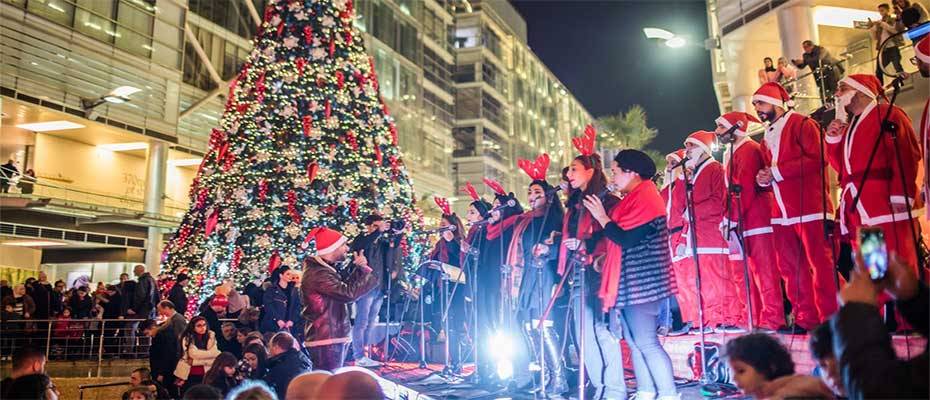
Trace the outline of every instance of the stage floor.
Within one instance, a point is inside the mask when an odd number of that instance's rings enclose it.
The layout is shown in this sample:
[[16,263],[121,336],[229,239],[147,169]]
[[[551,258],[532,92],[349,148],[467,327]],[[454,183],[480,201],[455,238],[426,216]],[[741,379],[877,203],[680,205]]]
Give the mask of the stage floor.
[[[532,394],[508,392],[504,390],[493,391],[463,383],[448,383],[437,376],[443,365],[431,364],[425,369],[419,369],[417,363],[390,363],[384,367],[371,369],[381,377],[381,383],[387,398],[408,400],[423,399],[533,399]],[[699,385],[692,381],[693,375],[687,359],[700,339],[696,334],[676,337],[661,337],[660,340],[671,357],[682,399],[702,399]],[[810,374],[815,366],[809,351],[808,335],[775,335],[791,352],[796,365],[796,372],[802,374]],[[916,336],[893,336],[893,344],[900,357],[908,358],[921,354],[927,340]],[[627,347],[623,343],[624,359],[626,366],[626,381],[631,394],[635,392],[635,383]],[[741,334],[710,334],[705,336],[705,342],[719,343],[721,348],[730,340]],[[726,398],[738,399],[743,397],[737,395]],[[470,366],[464,373],[468,375],[471,371]]]

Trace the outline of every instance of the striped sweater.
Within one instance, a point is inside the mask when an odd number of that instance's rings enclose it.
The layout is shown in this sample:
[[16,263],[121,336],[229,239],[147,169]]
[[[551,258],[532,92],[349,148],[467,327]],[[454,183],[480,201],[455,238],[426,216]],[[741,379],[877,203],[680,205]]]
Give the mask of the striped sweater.
[[622,254],[622,264],[616,306],[621,307],[652,302],[667,298],[677,292],[671,266],[671,257],[667,244],[668,233],[665,217],[658,217],[650,222],[630,230],[623,230],[611,222],[605,229],[605,236],[621,245],[623,249]]

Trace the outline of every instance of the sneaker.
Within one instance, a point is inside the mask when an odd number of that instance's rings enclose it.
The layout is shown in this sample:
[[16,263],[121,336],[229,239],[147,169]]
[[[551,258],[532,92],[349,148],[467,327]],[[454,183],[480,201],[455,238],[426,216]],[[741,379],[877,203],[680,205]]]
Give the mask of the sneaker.
[[718,331],[721,331],[727,333],[731,333],[735,334],[748,332],[743,328],[736,325],[725,325],[720,328],[718,328]]
[[[704,333],[707,334],[711,334],[715,333],[714,327],[706,326],[704,328]],[[700,332],[700,328],[696,326],[690,330],[690,334],[699,334]]]
[[757,333],[769,334],[770,335],[774,334],[778,331],[772,329],[764,328],[756,328],[754,332]]
[[371,359],[366,356],[363,356],[355,361],[355,365],[359,367],[369,368],[378,367],[382,365],[382,363]]
[[807,334],[807,330],[797,325],[789,326],[783,326],[776,331],[781,334],[800,335]]
[[682,336],[688,334],[690,331],[692,326],[690,322],[685,324],[679,329],[668,332],[668,336]]
[[670,327],[666,326],[661,326],[657,328],[657,335],[660,336],[668,336],[670,332]]

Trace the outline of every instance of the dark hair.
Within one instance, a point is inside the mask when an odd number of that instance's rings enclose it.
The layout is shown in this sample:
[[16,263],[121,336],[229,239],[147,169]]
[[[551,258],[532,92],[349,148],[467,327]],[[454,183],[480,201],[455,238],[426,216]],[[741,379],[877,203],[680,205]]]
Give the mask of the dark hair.
[[9,384],[9,388],[5,388],[4,398],[17,399],[47,400],[47,390],[51,385],[51,381],[48,375],[42,374],[28,374],[20,377],[14,380]]
[[277,347],[286,351],[295,348],[296,344],[295,338],[288,332],[283,331],[275,334],[274,335],[269,342],[269,347]]
[[380,214],[376,213],[373,213],[365,217],[364,221],[363,221],[366,226],[374,223],[383,220],[383,218]]
[[264,337],[261,332],[253,330],[247,334],[246,340],[246,344],[247,343],[253,340],[258,339],[261,343],[263,347],[265,343],[265,341]]
[[890,9],[890,5],[887,3],[882,3],[877,6],[877,8],[879,8]]
[[24,368],[32,362],[44,360],[46,357],[45,353],[36,348],[25,346],[27,347],[22,347],[13,352],[12,357],[12,370],[18,370]]
[[488,218],[491,207],[492,208],[491,204],[486,201],[482,199],[474,201],[470,203],[470,206],[475,208],[477,212],[481,215],[482,218]]
[[814,43],[810,40],[806,40],[802,42],[802,45],[809,46],[814,46]]
[[153,328],[157,326],[157,324],[156,320],[152,319],[147,319],[140,324],[138,329],[140,333],[145,331],[145,330]]
[[765,61],[774,62],[772,58],[770,57],[764,57],[763,61]]
[[152,379],[151,374],[151,370],[148,368],[141,367],[143,368],[138,368],[132,371],[134,373],[139,373],[141,378],[143,378],[140,380],[144,382],[147,381],[151,381]]
[[224,368],[227,367],[231,367],[235,368],[238,361],[235,356],[235,355],[229,352],[221,352],[214,360],[210,368],[205,374],[203,382],[206,384],[212,384],[217,381],[226,379]]
[[[551,194],[552,198],[547,203],[546,213],[549,215],[546,217],[547,225],[551,225],[553,221],[561,224],[563,219],[564,211],[561,203],[556,196],[556,194]],[[534,180],[529,184],[528,188],[536,185],[541,187],[545,191],[551,190],[553,188],[546,181]]]
[[732,340],[726,344],[725,355],[728,359],[741,361],[749,365],[770,380],[793,374],[795,366],[788,351],[778,340],[767,334],[758,333],[745,335]]
[[125,392],[125,396],[127,396],[127,398],[131,398],[131,393],[140,393],[144,395],[147,400],[155,400],[156,396],[149,386],[141,385],[132,387]]
[[830,357],[834,357],[832,330],[829,322],[817,326],[811,333],[809,340],[810,349],[813,357],[817,359],[824,359]]
[[442,214],[441,218],[447,222],[452,226],[455,226],[456,229],[452,232],[454,237],[453,240],[457,241],[462,239],[464,230],[464,227],[460,219],[455,213],[448,215]]
[[216,389],[211,386],[204,384],[198,384],[189,388],[184,394],[182,398],[184,400],[223,400],[222,394]]
[[567,167],[563,167],[561,171],[561,180],[566,182],[569,180],[567,174],[570,168],[569,166],[565,166]]
[[283,265],[278,267],[272,272],[270,276],[270,280],[273,285],[279,285],[281,277],[286,271],[290,270],[290,266]]
[[157,305],[158,307],[163,308],[168,308],[173,310],[177,309],[175,305],[172,301],[168,300],[161,300]]
[[267,350],[264,346],[256,343],[246,345],[242,352],[244,356],[245,353],[250,353],[255,354],[258,359],[258,369],[260,370],[264,368],[268,357]]
[[[192,318],[179,338],[179,345],[182,346],[182,353],[183,349],[184,341],[186,338],[188,346],[196,346],[197,348],[204,349],[208,346],[210,331],[209,321],[203,316],[199,315]],[[207,325],[207,329],[202,340],[198,340],[198,336],[195,332],[195,325],[201,321],[205,322]]]
[[575,157],[573,161],[578,161],[586,169],[594,169],[594,172],[585,190],[575,189],[571,189],[569,193],[569,198],[566,207],[571,208],[580,205],[583,198],[588,195],[598,195],[607,187],[607,178],[603,170],[603,165],[599,153],[595,153],[588,156],[579,155]]

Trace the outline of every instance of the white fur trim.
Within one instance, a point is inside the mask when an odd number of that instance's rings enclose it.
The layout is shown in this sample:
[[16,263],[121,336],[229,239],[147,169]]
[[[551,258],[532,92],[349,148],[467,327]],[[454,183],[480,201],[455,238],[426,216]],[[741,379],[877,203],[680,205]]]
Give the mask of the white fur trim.
[[927,54],[920,52],[918,46],[914,45],[914,51],[917,58],[922,62],[930,64],[930,54]]
[[843,135],[829,136],[831,135],[825,135],[825,141],[830,144],[837,144],[843,141]]
[[784,181],[784,179],[777,166],[771,166],[770,170],[776,182],[780,182]]
[[758,101],[771,104],[780,107],[785,107],[785,101],[772,97],[764,95],[759,94],[755,94],[752,98],[753,101]]
[[331,245],[327,247],[322,249],[318,249],[315,255],[321,256],[332,253],[336,250],[341,246],[347,242],[347,238],[343,235],[340,234],[339,239]]
[[[805,215],[801,217],[785,218],[774,218],[770,220],[773,225],[787,226],[794,225],[801,223],[811,222],[823,220],[823,213],[817,213],[815,214],[811,214]],[[828,213],[827,216],[827,220],[833,220],[833,216]]]
[[842,79],[839,83],[845,83],[851,86],[855,89],[861,92],[866,95],[870,98],[875,99],[877,96],[877,94],[873,93],[865,86],[856,80],[848,76]]
[[772,233],[773,233],[773,228],[770,226],[766,226],[768,227],[763,227],[751,229],[744,231],[743,234],[744,238],[747,237],[765,234]]
[[703,150],[710,156],[712,156],[712,152],[711,148],[699,140],[690,137],[685,140],[685,143],[691,143],[699,147]]

